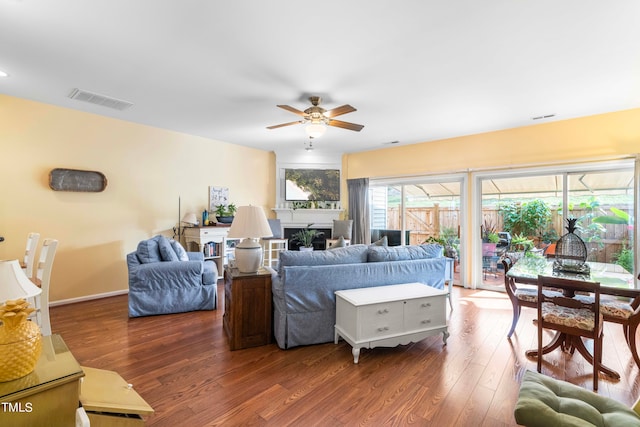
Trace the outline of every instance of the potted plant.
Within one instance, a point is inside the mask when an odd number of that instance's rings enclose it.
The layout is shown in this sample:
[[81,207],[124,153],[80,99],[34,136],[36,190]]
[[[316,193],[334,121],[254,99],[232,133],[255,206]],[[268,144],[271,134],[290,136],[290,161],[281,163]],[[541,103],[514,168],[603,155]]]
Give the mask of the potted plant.
[[215,212],[216,216],[216,219],[218,223],[228,224],[232,223],[235,214],[237,210],[236,205],[232,203],[227,205],[223,204],[217,205]]
[[499,236],[495,229],[495,226],[491,223],[485,220],[485,221],[482,227],[482,250],[483,256],[496,256],[497,246],[500,240]]
[[292,241],[297,242],[301,244],[300,251],[305,250],[309,251],[313,250],[313,240],[317,237],[321,236],[325,233],[309,228],[314,224],[308,224],[308,226],[293,234],[292,237]]

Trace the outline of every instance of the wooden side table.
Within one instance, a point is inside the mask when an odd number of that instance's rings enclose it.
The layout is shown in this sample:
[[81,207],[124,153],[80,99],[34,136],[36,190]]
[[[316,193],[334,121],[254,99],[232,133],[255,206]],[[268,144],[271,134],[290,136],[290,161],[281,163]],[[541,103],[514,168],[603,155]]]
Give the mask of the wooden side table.
[[223,316],[223,327],[229,339],[230,349],[235,350],[269,344],[272,340],[272,306],[271,271],[261,267],[257,273],[241,273],[236,269],[226,266],[224,272],[224,286],[225,312]]

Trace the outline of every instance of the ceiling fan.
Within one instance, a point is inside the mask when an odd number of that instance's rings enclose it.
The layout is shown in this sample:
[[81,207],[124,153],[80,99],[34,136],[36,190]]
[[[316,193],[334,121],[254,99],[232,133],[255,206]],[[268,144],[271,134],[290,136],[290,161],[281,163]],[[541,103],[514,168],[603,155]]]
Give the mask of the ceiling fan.
[[353,112],[358,110],[347,104],[328,110],[325,109],[320,106],[322,99],[318,96],[310,96],[309,100],[312,106],[302,111],[288,105],[277,105],[277,107],[284,109],[297,115],[302,117],[302,120],[295,121],[266,127],[269,129],[273,129],[298,124],[308,124],[306,130],[310,137],[317,137],[323,134],[326,129],[323,125],[333,126],[354,131],[359,131],[365,126],[333,119],[334,117]]

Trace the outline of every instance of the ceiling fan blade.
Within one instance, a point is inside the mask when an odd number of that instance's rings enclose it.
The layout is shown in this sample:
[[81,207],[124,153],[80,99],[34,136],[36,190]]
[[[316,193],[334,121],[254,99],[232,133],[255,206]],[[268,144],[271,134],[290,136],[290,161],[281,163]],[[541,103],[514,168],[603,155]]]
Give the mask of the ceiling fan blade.
[[281,108],[298,115],[304,117],[305,115],[306,114],[302,111],[288,105],[277,105],[277,107]]
[[277,125],[268,126],[267,129],[274,129],[287,126],[299,124],[303,123],[303,121],[293,121],[295,122],[290,122]]
[[357,109],[348,104],[346,104],[332,109],[325,112],[324,115],[329,118],[335,117],[341,115],[352,112],[357,111]]
[[355,131],[360,131],[364,126],[365,125],[361,125],[332,119],[327,122],[328,125],[342,128]]

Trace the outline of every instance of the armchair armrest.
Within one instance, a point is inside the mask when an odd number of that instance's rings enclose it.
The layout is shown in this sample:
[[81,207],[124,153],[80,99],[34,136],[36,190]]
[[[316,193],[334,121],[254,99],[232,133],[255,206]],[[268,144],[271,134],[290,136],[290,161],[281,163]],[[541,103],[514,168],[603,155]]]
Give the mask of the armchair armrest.
[[204,261],[204,254],[201,252],[187,252],[187,256],[188,256],[190,261]]
[[201,286],[202,281],[203,265],[203,261],[170,261],[145,264],[140,264],[134,267],[130,272],[131,279],[129,287],[144,288],[161,288],[183,286],[188,285],[197,286]]

